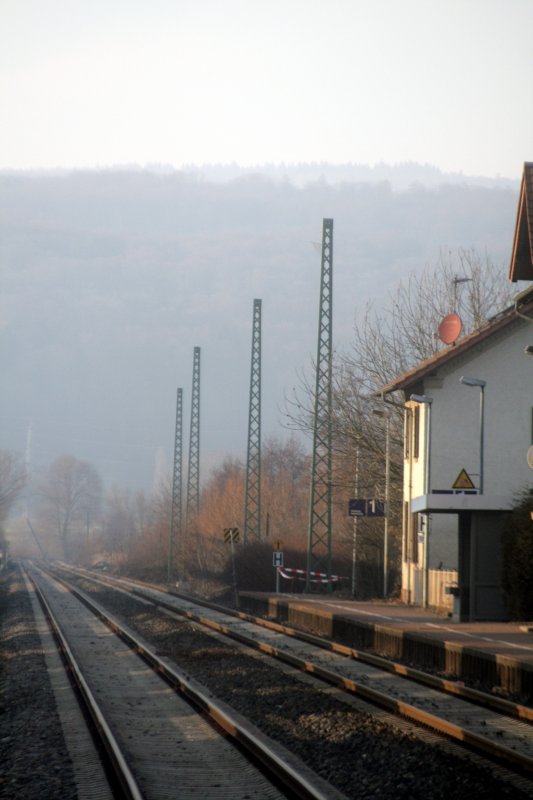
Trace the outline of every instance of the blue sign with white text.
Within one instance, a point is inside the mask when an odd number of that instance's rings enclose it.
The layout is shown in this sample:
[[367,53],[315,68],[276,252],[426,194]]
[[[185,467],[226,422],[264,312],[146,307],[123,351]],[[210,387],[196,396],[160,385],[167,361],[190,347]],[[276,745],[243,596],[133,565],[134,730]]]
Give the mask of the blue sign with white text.
[[366,499],[358,498],[358,499],[349,499],[348,515],[352,517],[360,517],[364,516],[369,517],[385,517],[385,506],[384,501],[375,499]]
[[366,499],[350,499],[349,502],[348,515],[352,517],[362,516],[366,516],[366,506],[367,502]]

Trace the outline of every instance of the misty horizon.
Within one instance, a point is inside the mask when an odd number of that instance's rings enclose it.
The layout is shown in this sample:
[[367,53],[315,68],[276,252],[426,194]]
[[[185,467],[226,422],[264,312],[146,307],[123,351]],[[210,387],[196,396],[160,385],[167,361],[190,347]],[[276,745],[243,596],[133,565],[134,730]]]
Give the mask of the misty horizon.
[[519,186],[485,186],[462,182],[423,187],[419,182],[397,193],[388,182],[307,182],[303,187],[253,174],[223,183],[177,173],[161,176],[147,171],[82,171],[34,177],[0,172],[0,195],[3,232],[3,338],[4,390],[1,400],[3,446],[23,453],[31,421],[33,464],[44,466],[65,451],[94,464],[107,484],[151,489],[156,461],[158,473],[172,464],[176,387],[184,388],[184,432],[187,436],[193,346],[202,347],[201,475],[227,455],[244,459],[246,443],[253,298],[263,300],[263,437],[289,435],[284,426],[284,401],[316,356],[320,264],[319,243],[323,217],[334,218],[333,283],[334,341],[337,351],[349,349],[354,313],[370,301],[380,304],[399,280],[437,263],[441,253],[474,246],[507,269]]

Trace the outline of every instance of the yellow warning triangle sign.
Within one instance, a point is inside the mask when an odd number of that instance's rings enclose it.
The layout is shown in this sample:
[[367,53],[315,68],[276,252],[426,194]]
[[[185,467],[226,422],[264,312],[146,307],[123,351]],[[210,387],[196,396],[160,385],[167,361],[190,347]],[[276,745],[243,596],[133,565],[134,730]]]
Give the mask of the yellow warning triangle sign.
[[453,489],[475,489],[474,483],[464,468],[460,472],[458,476],[453,484]]

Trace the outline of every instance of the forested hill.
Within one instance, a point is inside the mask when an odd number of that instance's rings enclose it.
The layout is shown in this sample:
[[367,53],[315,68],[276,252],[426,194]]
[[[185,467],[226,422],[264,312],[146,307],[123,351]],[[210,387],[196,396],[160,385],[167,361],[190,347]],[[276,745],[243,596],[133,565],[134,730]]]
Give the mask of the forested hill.
[[408,181],[407,167],[354,172],[326,165],[268,168],[263,174],[234,167],[191,168],[185,171],[128,169],[58,173],[0,173],[0,190],[3,390],[0,402],[2,446],[24,451],[31,421],[33,462],[45,464],[64,451],[94,463],[108,483],[150,487],[157,448],[172,458],[175,391],[181,385],[189,402],[193,346],[202,346],[202,414],[201,443],[205,464],[225,452],[244,455],[247,421],[252,305],[254,297],[263,299],[263,434],[279,433],[284,395],[297,383],[296,371],[309,364],[316,349],[321,230],[323,217],[334,218],[334,334],[337,348],[348,348],[354,312],[372,298],[378,305],[399,279],[438,262],[440,253],[474,247],[507,270],[513,236],[519,185],[503,179],[485,180],[443,175],[428,167],[409,166],[416,182]]

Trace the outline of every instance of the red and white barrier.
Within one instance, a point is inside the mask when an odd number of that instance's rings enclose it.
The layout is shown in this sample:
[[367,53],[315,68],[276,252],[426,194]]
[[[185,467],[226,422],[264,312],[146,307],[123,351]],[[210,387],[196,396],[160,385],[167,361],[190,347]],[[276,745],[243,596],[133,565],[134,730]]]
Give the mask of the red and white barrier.
[[326,573],[316,572],[299,569],[280,567],[278,567],[278,572],[282,578],[288,579],[307,580],[307,576],[309,575],[309,581],[315,583],[333,583],[342,580],[348,580],[348,578],[344,578],[336,575],[332,575],[328,577]]

